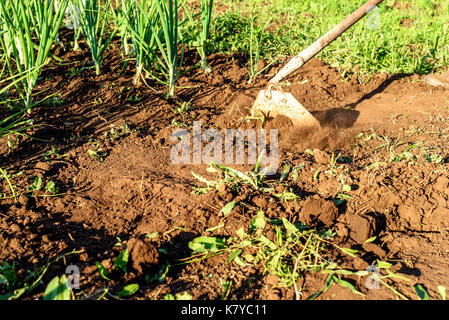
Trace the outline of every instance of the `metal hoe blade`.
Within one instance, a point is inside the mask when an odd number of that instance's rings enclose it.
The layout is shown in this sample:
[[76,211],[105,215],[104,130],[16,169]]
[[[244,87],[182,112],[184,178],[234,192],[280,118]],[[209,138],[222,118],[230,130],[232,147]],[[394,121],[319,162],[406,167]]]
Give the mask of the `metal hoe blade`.
[[267,89],[260,91],[253,106],[253,113],[262,112],[265,116],[274,117],[281,115],[287,116],[292,121],[294,126],[307,127],[321,129],[320,124],[317,119],[310,114],[301,103],[300,103],[289,93]]
[[[260,91],[251,111],[255,114],[260,111],[273,117],[280,114],[290,118],[295,126],[320,128],[319,122],[289,93],[285,93],[279,85],[280,81],[301,67],[336,39],[358,21],[368,14],[378,5],[385,0],[369,0],[357,10],[347,17],[331,30],[320,38],[314,43],[299,54],[291,59],[275,76],[268,84],[267,89]],[[271,89],[276,88],[276,90]]]

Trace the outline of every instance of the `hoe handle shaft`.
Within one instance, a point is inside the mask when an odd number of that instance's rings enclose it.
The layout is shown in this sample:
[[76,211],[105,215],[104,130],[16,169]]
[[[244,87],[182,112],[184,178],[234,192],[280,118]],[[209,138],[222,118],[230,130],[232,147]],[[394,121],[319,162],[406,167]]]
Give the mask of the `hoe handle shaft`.
[[330,44],[353,25],[373,10],[377,6],[384,0],[370,0],[346,18],[331,30],[298,55],[292,58],[276,75],[270,82],[278,83],[283,79],[301,67]]

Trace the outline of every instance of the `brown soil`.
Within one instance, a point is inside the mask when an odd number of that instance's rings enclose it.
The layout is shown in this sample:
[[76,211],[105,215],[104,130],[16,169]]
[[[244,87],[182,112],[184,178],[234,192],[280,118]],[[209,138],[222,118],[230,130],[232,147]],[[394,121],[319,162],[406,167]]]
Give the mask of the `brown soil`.
[[[137,88],[132,87],[132,66],[123,67],[118,49],[107,54],[102,76],[95,77],[92,68],[70,75],[90,58],[87,51],[63,54],[68,63],[46,70],[36,91],[47,90],[42,95],[59,92],[59,103],[42,105],[31,114],[38,126],[31,134],[40,140],[22,139],[16,148],[8,151],[5,143],[1,143],[0,166],[12,174],[23,172],[12,179],[18,191],[24,193],[35,175],[56,183],[60,196],[44,197],[41,190],[31,197],[21,195],[16,204],[10,199],[0,201],[0,262],[15,262],[21,275],[53,258],[76,249],[84,251],[53,263],[43,279],[44,283],[63,273],[66,265],[75,264],[81,268],[81,289],[89,294],[105,285],[94,262],[101,262],[112,274],[107,286],[117,291],[130,282],[140,283],[140,289],[133,298],[162,299],[166,294],[186,291],[196,299],[220,299],[222,280],[233,280],[230,299],[295,299],[294,289],[276,288],[277,278],[263,273],[263,267],[242,268],[226,262],[227,256],[219,256],[171,269],[164,282],[150,281],[144,275],[154,275],[167,261],[173,263],[190,255],[189,241],[200,235],[234,236],[237,229],[248,226],[253,215],[239,206],[223,219],[220,209],[231,200],[249,203],[263,209],[268,216],[302,222],[319,228],[330,227],[337,232],[335,241],[342,246],[362,249],[361,258],[341,262],[350,268],[363,270],[378,258],[392,262],[394,272],[410,277],[411,282],[399,281],[394,286],[409,298],[416,298],[412,284],[423,283],[433,298],[438,297],[436,289],[439,284],[448,287],[449,244],[445,237],[449,235],[448,120],[448,92],[423,85],[419,76],[378,75],[361,85],[355,76],[344,81],[337,71],[315,59],[288,79],[286,88],[322,123],[322,131],[304,132],[291,126],[288,118],[269,119],[265,128],[280,130],[280,161],[301,167],[297,181],[288,177],[288,187],[301,196],[301,201],[274,201],[264,194],[246,189],[237,194],[225,188],[197,196],[192,195],[193,188],[202,184],[192,176],[191,171],[206,177],[215,177],[205,171],[207,165],[173,165],[170,159],[170,137],[174,123],[191,124],[200,120],[204,128],[230,128],[259,127],[259,121],[245,121],[250,106],[258,93],[280,67],[272,67],[266,76],[257,78],[253,84],[247,84],[247,74],[240,61],[228,56],[213,55],[209,59],[214,71],[208,76],[196,69],[185,74],[180,79],[177,100],[167,101],[163,97],[164,88],[151,81]],[[420,158],[390,162],[390,147],[379,148],[383,134],[388,140],[405,138],[405,144],[397,147],[395,156],[417,142],[431,154],[440,155],[440,164]],[[357,286],[366,296],[355,295],[349,290],[335,285],[318,299],[397,299],[389,289],[367,290],[360,281]],[[326,276],[318,273],[305,275],[300,285],[306,298],[323,287]],[[131,252],[127,275],[112,271],[114,259],[125,246]],[[337,205],[335,199],[342,183],[341,176],[352,189],[348,194],[353,198]],[[192,109],[182,115],[173,111],[179,101],[191,102]],[[334,153],[351,158],[337,165],[334,172],[329,165]],[[40,286],[27,297],[40,299],[46,286]],[[186,58],[186,68],[196,60],[196,54],[189,52]],[[59,155],[42,157],[52,147],[59,147]],[[103,161],[91,157],[87,150],[97,150]],[[377,235],[376,242],[361,246],[365,240]],[[9,194],[6,182],[2,181],[0,192]],[[225,227],[212,231],[205,231],[221,224]],[[248,171],[252,166],[234,166]],[[280,185],[277,191],[282,192],[287,187]],[[120,134],[111,134],[112,127]]]

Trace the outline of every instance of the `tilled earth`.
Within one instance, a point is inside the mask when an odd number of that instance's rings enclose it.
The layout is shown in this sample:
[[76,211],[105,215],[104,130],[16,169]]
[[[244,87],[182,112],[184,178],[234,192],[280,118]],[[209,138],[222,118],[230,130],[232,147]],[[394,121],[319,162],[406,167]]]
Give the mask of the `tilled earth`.
[[[181,75],[176,99],[164,100],[164,88],[151,81],[138,87],[132,85],[132,67],[123,66],[118,48],[107,55],[101,76],[94,76],[93,70],[88,68],[89,56],[87,51],[61,54],[67,63],[45,70],[38,89],[42,95],[58,93],[33,111],[32,117],[37,125],[29,134],[38,139],[20,138],[17,146],[8,151],[5,140],[1,143],[0,166],[10,174],[18,196],[16,202],[11,198],[0,200],[0,263],[15,263],[19,278],[55,259],[42,278],[42,283],[26,294],[26,298],[42,298],[45,286],[54,276],[63,274],[67,265],[77,265],[81,272],[81,289],[74,292],[80,298],[85,298],[105,287],[116,293],[129,283],[138,283],[141,287],[131,298],[162,299],[168,294],[187,292],[195,299],[220,299],[223,281],[232,281],[229,299],[293,299],[297,297],[293,287],[281,288],[275,275],[265,273],[262,264],[243,266],[227,263],[228,255],[223,255],[173,267],[161,282],[154,279],[167,263],[175,264],[193,253],[187,244],[197,236],[234,236],[239,227],[247,230],[257,209],[262,209],[268,218],[300,222],[319,229],[331,228],[335,233],[333,240],[338,246],[359,249],[358,258],[335,256],[344,268],[363,271],[378,259],[392,263],[392,271],[408,278],[409,282],[399,279],[389,283],[406,297],[417,299],[412,285],[423,284],[432,298],[438,298],[437,286],[448,287],[449,219],[449,150],[449,92],[426,86],[417,75],[377,75],[369,79],[358,79],[356,75],[343,79],[338,72],[316,59],[287,79],[284,88],[292,93],[321,123],[322,130],[305,132],[291,126],[288,118],[267,119],[265,129],[278,129],[280,172],[285,164],[295,169],[280,183],[280,175],[267,177],[265,183],[274,185],[275,193],[294,192],[299,198],[287,202],[254,188],[245,187],[236,192],[225,185],[200,195],[194,194],[195,187],[205,187],[191,172],[213,181],[217,175],[206,171],[208,165],[173,164],[170,158],[172,131],[177,128],[191,130],[194,121],[200,121],[203,128],[259,128],[260,121],[248,119],[250,106],[258,93],[281,66],[270,67],[267,74],[248,84],[248,74],[239,58],[215,55],[208,57],[214,71],[207,75],[196,69]],[[364,278],[349,276],[349,280],[365,295],[356,295],[347,288],[334,285],[317,299],[399,299],[398,295],[383,286],[378,290],[367,290]],[[327,276],[317,272],[304,274],[297,284],[304,299],[322,288]],[[113,262],[124,248],[128,249],[130,257],[127,275],[114,269]],[[27,191],[37,175],[44,184],[53,181],[57,190],[56,196],[44,190]],[[110,273],[110,282],[102,278],[95,262],[101,262]],[[225,218],[220,211],[231,200],[239,204]],[[7,182],[0,180],[0,194],[11,195]],[[192,65],[197,57],[189,51],[185,63]],[[229,166],[244,171],[250,171],[252,166]],[[267,237],[273,237],[273,232],[266,229]],[[78,252],[56,259],[74,250]],[[375,235],[374,242],[364,243]]]

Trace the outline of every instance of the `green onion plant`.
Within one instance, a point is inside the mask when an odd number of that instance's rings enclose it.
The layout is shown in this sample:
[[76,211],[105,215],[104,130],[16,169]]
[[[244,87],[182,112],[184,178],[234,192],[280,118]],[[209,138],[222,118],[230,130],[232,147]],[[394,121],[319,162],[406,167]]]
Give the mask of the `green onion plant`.
[[[207,62],[206,58],[209,53],[209,47],[211,46],[210,31],[210,27],[212,18],[213,0],[200,0],[201,4],[200,13],[198,14],[193,14],[186,3],[183,1],[183,7],[189,21],[188,28],[191,32],[192,40],[189,44],[193,47],[196,47],[201,59],[201,66],[205,72],[210,72],[212,71],[210,66]],[[198,17],[199,15],[200,21],[198,21],[194,18]]]
[[107,31],[107,26],[109,14],[109,9],[111,5],[111,1],[97,0],[74,0],[80,11],[80,23],[81,31],[90,49],[96,71],[96,75],[101,75],[101,66],[103,62],[105,52],[109,45],[117,30],[114,28],[107,38],[105,36]]
[[115,0],[115,11],[113,8],[111,11],[114,19],[115,27],[118,31],[120,35],[121,41],[122,57],[124,58],[130,54],[130,49],[129,38],[130,38],[128,26],[128,21],[131,8],[132,4],[132,0]]
[[150,0],[133,0],[132,4],[129,8],[128,14],[125,15],[125,19],[128,32],[134,50],[133,51],[136,57],[136,72],[134,80],[135,85],[139,84],[145,66],[150,66],[154,63],[156,59],[157,39],[161,31],[159,21],[159,16],[157,10],[157,5],[158,1]]
[[247,71],[249,76],[248,84],[252,82],[257,76],[261,74],[273,64],[278,60],[273,58],[270,63],[261,68],[259,67],[259,63],[263,54],[263,44],[262,46],[263,38],[263,32],[264,28],[259,27],[261,26],[256,26],[257,16],[252,15],[250,19],[249,32],[250,30],[249,43],[249,49],[248,53],[249,59]]
[[0,138],[8,137],[10,135],[23,135],[23,132],[27,130],[32,127],[32,120],[26,118],[26,109],[18,111],[11,115],[3,119],[0,119]]
[[184,45],[182,45],[182,52],[180,56],[178,54],[179,27],[178,6],[178,0],[157,0],[156,4],[161,26],[161,30],[157,27],[153,27],[153,33],[158,35],[155,39],[162,57],[156,56],[159,68],[162,73],[168,82],[169,90],[167,95],[169,98],[174,96],[175,84],[179,76],[184,56]]
[[80,21],[80,9],[73,0],[70,0],[68,6],[69,15],[66,22],[65,27],[68,29],[73,30],[74,34],[74,41],[73,50],[79,50],[79,38],[81,34]]
[[6,55],[5,61],[11,77],[17,74],[26,75],[19,81],[15,81],[14,83],[21,98],[25,103],[25,107],[29,109],[32,104],[32,93],[42,69],[49,59],[50,50],[55,40],[59,28],[62,22],[67,5],[67,0],[61,0],[58,7],[54,10],[54,0],[43,1],[41,0],[18,0],[10,1],[0,0],[0,46],[4,55]]

